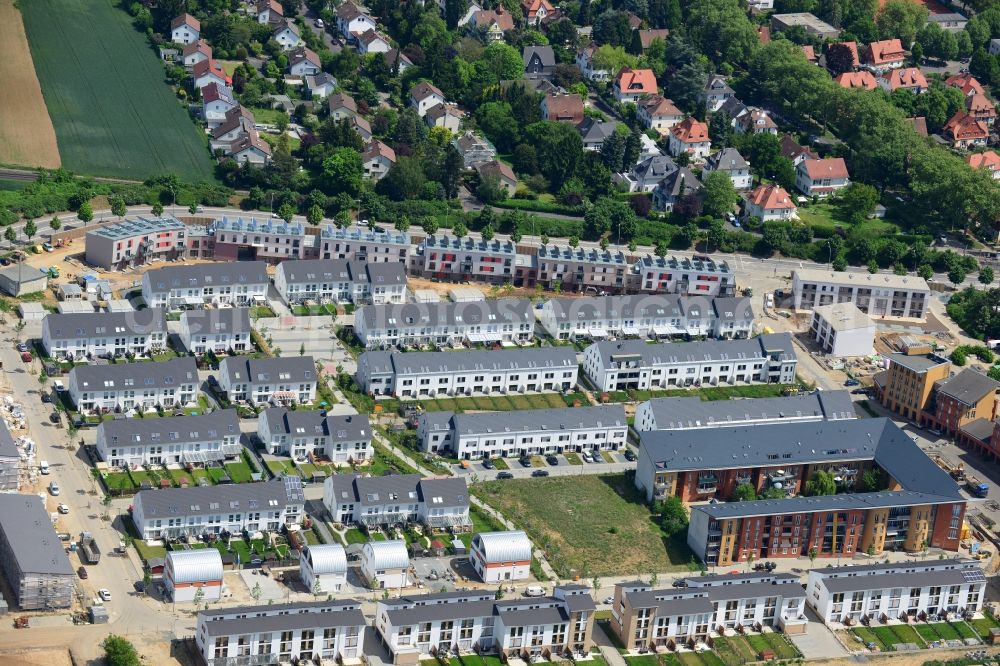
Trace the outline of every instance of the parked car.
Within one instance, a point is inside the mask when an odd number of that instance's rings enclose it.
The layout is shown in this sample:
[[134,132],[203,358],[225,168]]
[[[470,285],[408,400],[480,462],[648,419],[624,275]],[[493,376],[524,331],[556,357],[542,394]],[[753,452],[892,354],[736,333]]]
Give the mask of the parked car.
[[99,597],[105,602],[109,602],[112,597],[110,590],[106,588],[100,588],[98,592]]
[[20,356],[22,361],[26,363],[30,363],[32,360],[32,355],[29,350],[24,352],[21,352]]
[[495,465],[492,460],[488,458],[484,458],[482,462],[483,467],[488,470],[496,468],[495,467]]
[[88,578],[88,573],[85,567],[81,566],[77,568],[77,573],[80,579],[84,579],[84,580]]
[[26,343],[22,342],[17,344],[17,351],[22,353],[25,352],[29,352],[30,350],[30,346]]
[[679,588],[684,588],[688,587],[686,579],[677,579],[672,582],[672,587]]
[[54,480],[49,483],[48,489],[52,496],[60,496],[60,488],[58,483]]
[[613,604],[614,600],[615,599],[611,596],[604,598],[602,603],[608,605],[609,605]]
[[502,480],[513,479],[514,477],[512,473],[507,471],[502,471],[497,473],[496,478],[498,480]]
[[627,461],[633,462],[637,460],[637,455],[630,449],[626,449],[623,455]]
[[325,23],[324,23],[323,19],[317,18],[315,21],[315,27],[322,29],[325,27]]
[[46,242],[42,244],[42,246],[45,252],[53,252],[54,248],[50,243]]
[[856,395],[867,395],[869,391],[867,388],[858,388],[851,391],[851,394]]
[[63,381],[57,379],[53,381],[53,385],[56,391],[61,393],[66,391],[66,387]]
[[47,392],[42,390],[41,395],[41,401],[44,403],[51,403],[52,399],[51,395]]
[[70,511],[69,506],[64,503],[60,503],[57,508],[59,513],[65,515],[69,513]]
[[532,477],[545,477],[549,476],[549,471],[544,469],[537,469],[532,472]]
[[560,463],[559,462],[558,458],[554,455],[550,455],[545,457],[546,463],[552,466],[556,466]]
[[592,456],[590,451],[586,451],[581,454],[582,461],[586,462],[592,462]]
[[844,386],[847,387],[856,386],[860,385],[860,383],[857,379],[851,378],[850,378],[845,381]]
[[519,458],[519,464],[523,467],[532,467],[532,462],[530,457],[527,456]]

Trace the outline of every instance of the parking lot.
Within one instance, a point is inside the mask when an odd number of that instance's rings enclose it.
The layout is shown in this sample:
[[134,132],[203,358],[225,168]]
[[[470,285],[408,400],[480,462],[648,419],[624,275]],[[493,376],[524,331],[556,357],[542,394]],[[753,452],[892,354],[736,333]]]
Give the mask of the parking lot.
[[280,317],[261,319],[256,322],[255,327],[265,339],[269,339],[273,350],[284,356],[291,356],[299,354],[310,356],[325,364],[342,365],[345,372],[352,373],[356,370],[355,362],[335,337],[335,325],[331,317],[299,317],[287,315]]
[[[627,460],[623,452],[604,452],[613,462],[607,462],[603,456],[599,456],[594,463],[586,461],[582,454],[555,454],[551,456],[532,456],[530,465],[525,465],[517,458],[504,458],[499,467],[494,459],[491,468],[487,468],[482,461],[471,462],[467,468],[458,463],[451,467],[457,476],[468,476],[475,475],[481,479],[503,478],[525,478],[533,476],[558,476],[619,473],[635,468],[636,463]],[[503,469],[504,464],[510,469]]]

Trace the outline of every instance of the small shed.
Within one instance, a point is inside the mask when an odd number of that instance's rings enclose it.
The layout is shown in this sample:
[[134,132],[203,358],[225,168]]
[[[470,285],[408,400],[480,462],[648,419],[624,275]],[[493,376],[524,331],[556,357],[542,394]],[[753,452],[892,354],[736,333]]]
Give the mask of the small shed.
[[480,302],[485,300],[485,296],[479,289],[472,287],[457,287],[449,290],[449,297],[452,302],[461,303]]
[[339,544],[327,544],[325,545],[310,545],[303,549],[300,559],[300,574],[303,582],[310,593],[316,594],[318,585],[318,593],[327,593],[340,592],[345,584],[348,569],[346,552],[343,546]]
[[59,299],[63,301],[76,300],[81,300],[83,297],[83,290],[78,284],[71,283],[57,285],[57,295]]
[[24,302],[19,304],[18,308],[21,318],[25,321],[41,321],[47,313],[47,312],[41,303],[35,302]]
[[70,300],[68,301],[62,301],[58,302],[57,307],[58,311],[62,314],[83,313],[95,313],[94,307],[90,301],[84,300]]
[[47,288],[48,274],[34,267],[21,264],[15,264],[3,269],[0,273],[0,290],[11,296],[18,297],[25,294],[41,292]]
[[208,601],[218,601],[221,597],[223,582],[223,564],[221,554],[214,547],[195,550],[171,551],[167,553],[163,576],[163,581],[168,593],[175,602],[193,601],[199,589],[203,592],[203,600]]
[[108,301],[107,300],[106,310],[110,313],[126,313],[134,311],[134,307],[128,300],[120,299],[113,299]]
[[430,304],[439,303],[441,299],[439,294],[435,291],[430,289],[416,289],[412,292],[414,303]]
[[472,540],[470,557],[473,567],[483,582],[489,583],[527,579],[530,573],[533,546],[525,532],[519,530],[478,533]]
[[456,538],[452,540],[452,548],[456,556],[466,556],[467,552],[466,547],[464,543],[461,539]]
[[109,620],[109,615],[106,607],[102,606],[92,606],[88,608],[89,620],[91,624],[106,624]]
[[361,553],[361,570],[364,577],[371,584],[374,589],[391,588],[400,588],[408,586],[408,580],[409,558],[405,541],[401,540],[369,542],[364,544]]

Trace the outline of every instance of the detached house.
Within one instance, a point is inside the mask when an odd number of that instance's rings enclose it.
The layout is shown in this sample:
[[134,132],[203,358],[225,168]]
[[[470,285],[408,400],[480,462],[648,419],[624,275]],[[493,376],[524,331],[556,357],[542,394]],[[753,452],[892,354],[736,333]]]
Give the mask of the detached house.
[[[232,143],[236,141],[249,132],[255,131],[255,119],[252,113],[244,107],[237,106],[226,113],[225,120],[211,131],[210,147],[213,151],[222,150],[225,154],[229,154]],[[151,305],[147,299],[147,305]]]
[[808,159],[819,159],[819,155],[808,147],[800,146],[791,136],[787,134],[782,136],[779,144],[782,156],[788,159],[796,166],[802,161]]
[[890,93],[899,89],[905,89],[915,93],[925,93],[928,89],[928,83],[926,78],[920,69],[913,67],[888,70],[881,73],[878,78],[878,85],[884,90]]
[[257,19],[259,23],[272,25],[277,23],[284,19],[283,6],[276,0],[259,0],[256,4]]
[[796,188],[808,196],[827,196],[850,185],[849,176],[845,161],[841,158],[827,158],[818,160],[803,160],[796,168]]
[[879,87],[879,82],[872,73],[866,70],[854,72],[845,72],[840,74],[834,78],[835,82],[842,87],[848,89],[860,89],[872,91]]
[[677,170],[677,164],[667,155],[653,155],[644,159],[637,164],[627,173],[613,175],[615,182],[630,192],[651,192],[671,173]]
[[514,29],[514,24],[512,16],[504,10],[502,6],[498,6],[497,10],[480,10],[473,13],[470,20],[469,25],[482,32],[487,43],[504,40],[503,39],[506,32]]
[[310,356],[291,356],[257,359],[237,356],[227,357],[220,362],[218,385],[231,402],[248,402],[252,404],[303,404],[315,402],[316,393],[316,371],[314,359]]
[[988,127],[992,127],[995,123],[997,114],[996,109],[992,102],[987,98],[985,94],[974,94],[966,97],[966,107],[970,114],[974,116],[977,120]]
[[170,24],[171,36],[171,41],[175,43],[184,45],[191,44],[198,41],[200,37],[200,21],[189,14],[185,13],[173,19]]
[[334,92],[337,86],[337,79],[329,73],[322,72],[315,75],[306,75],[304,78],[304,90],[314,98],[321,99],[328,97]]
[[737,190],[749,190],[752,184],[752,177],[749,164],[735,148],[725,148],[707,159],[702,172],[702,178],[706,179],[713,171],[720,171],[729,176]]
[[591,151],[599,151],[602,147],[607,138],[616,133],[618,125],[618,121],[606,121],[595,118],[586,118],[577,126],[582,138],[584,150]]
[[711,75],[705,87],[703,94],[706,106],[706,110],[710,113],[717,111],[725,102],[735,96],[734,90],[728,86],[725,78],[719,75]]
[[303,44],[303,42],[297,25],[286,20],[282,20],[276,24],[272,37],[282,48],[285,51],[289,51],[298,47]]
[[700,122],[691,116],[675,126],[671,128],[668,141],[668,149],[671,155],[675,157],[685,153],[696,159],[708,157],[711,145],[707,124]]
[[643,95],[653,95],[657,93],[656,77],[651,69],[639,69],[623,68],[614,79],[614,97],[620,103],[631,102],[636,104]]
[[353,118],[358,115],[358,108],[354,99],[349,95],[345,93],[337,93],[330,95],[327,101],[330,117],[337,121]]
[[576,125],[580,124],[584,118],[584,104],[582,98],[575,94],[546,94],[541,103],[541,115],[544,120],[566,122]]
[[231,111],[239,107],[232,90],[214,81],[201,89],[202,93],[202,114],[208,128],[213,129],[226,123]]
[[439,89],[429,82],[421,81],[412,88],[410,94],[410,104],[416,109],[418,114],[422,117],[426,114],[428,110],[434,106],[446,104],[446,100],[443,94]]
[[537,26],[555,12],[553,5],[547,0],[522,0],[521,5],[525,22],[529,26]]
[[458,106],[448,103],[435,105],[430,108],[424,116],[425,123],[430,127],[443,127],[449,130],[452,134],[456,134],[460,131],[462,121],[466,115]]
[[945,79],[944,84],[949,87],[953,87],[961,90],[966,97],[976,94],[984,94],[984,87],[970,74],[964,73],[952,75]]
[[658,39],[666,43],[669,36],[669,29],[640,29],[635,32],[639,42],[639,45],[643,53],[651,46],[654,41]]
[[471,168],[480,163],[488,162],[494,159],[496,155],[496,150],[488,140],[470,131],[466,132],[452,140],[452,145],[459,153],[462,157],[465,168]]
[[391,168],[396,162],[396,156],[394,150],[384,143],[378,140],[372,140],[367,146],[362,154],[362,159],[365,177],[370,179],[379,180],[386,175]]
[[698,195],[703,188],[702,184],[688,167],[680,167],[667,175],[655,188],[652,195],[653,207],[661,211],[672,212],[676,204],[685,196]]
[[528,46],[524,48],[522,56],[525,78],[529,79],[548,79],[551,75],[556,63],[554,52],[551,46]]
[[865,67],[873,72],[878,73],[897,68],[902,67],[906,59],[905,50],[902,45],[900,39],[890,39],[870,43],[865,49],[863,55],[863,63]]
[[181,315],[180,324],[180,339],[187,351],[199,356],[209,352],[219,355],[230,353],[238,354],[252,351],[251,334],[252,328],[248,308],[238,308],[206,309],[184,311]]
[[368,30],[375,30],[378,26],[376,21],[371,17],[363,12],[352,2],[346,2],[337,8],[336,15],[337,26],[338,30],[345,39],[351,40],[355,34],[362,34]]
[[165,312],[158,308],[120,313],[48,313],[42,321],[41,345],[49,357],[74,360],[90,357],[119,357],[131,354],[142,356],[166,348],[167,331]]
[[210,84],[215,83],[226,88],[230,88],[232,84],[231,78],[217,61],[211,59],[195,63],[192,68],[192,77],[194,84],[194,88],[200,91]]
[[475,164],[475,168],[479,175],[481,180],[485,178],[496,178],[500,184],[506,191],[509,197],[513,197],[517,189],[518,179],[509,165],[494,159],[488,162]]
[[971,167],[975,169],[983,169],[989,172],[994,180],[1000,180],[1000,156],[993,150],[984,152],[971,154],[965,157],[965,162]]
[[747,196],[744,208],[744,217],[749,218],[756,217],[763,221],[778,220],[788,220],[796,217],[796,207],[787,191],[776,185],[760,185],[752,191]]
[[198,41],[185,45],[182,51],[182,64],[186,67],[191,67],[200,62],[212,59],[212,49],[203,39]]
[[593,61],[593,57],[597,49],[596,45],[592,43],[578,50],[576,57],[576,65],[581,71],[585,79],[595,82],[604,82],[610,80],[611,76],[610,72],[606,69],[599,68]]
[[301,77],[315,75],[319,74],[322,70],[320,59],[318,55],[307,47],[302,46],[294,49],[289,55],[289,72],[292,76]]
[[261,138],[256,130],[252,129],[231,144],[228,154],[239,164],[265,165],[271,161],[271,149],[269,144]]
[[636,118],[645,129],[654,129],[661,135],[666,135],[672,127],[684,120],[684,115],[671,100],[658,94],[654,94],[640,98],[637,102]]
[[737,133],[746,134],[777,134],[777,125],[763,109],[748,109],[747,112],[734,120],[734,126]]
[[389,38],[378,30],[370,29],[356,36],[356,47],[358,52],[362,55],[373,53],[387,53],[392,47]]
[[976,119],[973,115],[964,111],[959,111],[943,126],[941,134],[953,147],[961,149],[969,149],[978,146],[985,146],[989,136],[989,131],[985,124]]

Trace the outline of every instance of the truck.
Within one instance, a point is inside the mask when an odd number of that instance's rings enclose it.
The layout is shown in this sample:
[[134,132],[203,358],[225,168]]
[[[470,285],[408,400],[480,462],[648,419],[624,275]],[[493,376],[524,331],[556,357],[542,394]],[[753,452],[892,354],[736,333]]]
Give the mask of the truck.
[[970,475],[965,475],[965,487],[970,493],[976,497],[981,498],[987,497],[989,489],[988,484],[981,482],[977,477]]
[[81,556],[87,564],[94,565],[98,564],[100,560],[101,552],[96,542],[89,533],[84,533],[79,544],[79,548]]

